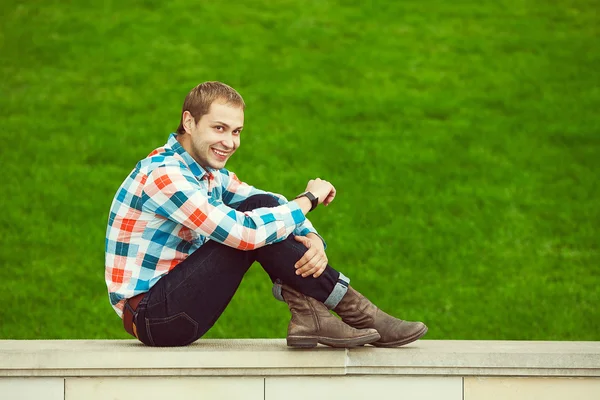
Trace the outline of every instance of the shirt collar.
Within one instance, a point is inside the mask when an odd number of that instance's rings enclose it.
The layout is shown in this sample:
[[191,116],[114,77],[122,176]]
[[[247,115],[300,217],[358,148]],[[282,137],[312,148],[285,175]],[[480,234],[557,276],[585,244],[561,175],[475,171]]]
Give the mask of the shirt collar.
[[212,170],[211,168],[204,168],[197,163],[193,158],[183,147],[177,140],[177,134],[171,133],[169,136],[166,147],[170,148],[175,152],[181,156],[194,175],[201,179],[205,174],[210,174]]

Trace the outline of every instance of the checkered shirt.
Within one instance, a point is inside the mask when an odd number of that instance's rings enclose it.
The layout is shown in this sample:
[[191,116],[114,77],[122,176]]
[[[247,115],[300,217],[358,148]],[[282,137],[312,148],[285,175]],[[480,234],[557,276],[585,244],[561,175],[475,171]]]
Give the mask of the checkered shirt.
[[[225,169],[215,170],[202,168],[180,145],[175,134],[171,134],[164,146],[153,151],[144,159],[140,161],[118,189],[111,206],[105,241],[105,278],[111,304],[120,317],[122,313],[125,300],[141,293],[147,292],[157,281],[210,239],[240,250],[250,250],[283,240],[290,234],[305,236],[311,232],[318,234],[295,202],[288,202],[283,196],[260,190],[240,181],[235,174]],[[249,196],[266,193],[275,196],[280,205],[272,208],[261,208],[245,212],[236,211],[236,207]]]

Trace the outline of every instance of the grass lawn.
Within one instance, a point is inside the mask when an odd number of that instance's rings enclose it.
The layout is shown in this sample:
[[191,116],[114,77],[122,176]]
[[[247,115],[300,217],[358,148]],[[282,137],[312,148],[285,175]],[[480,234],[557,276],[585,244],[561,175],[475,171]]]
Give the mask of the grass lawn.
[[[205,80],[222,80],[239,90],[248,105],[241,147],[228,166],[249,184],[291,197],[303,190],[309,179],[319,176],[335,184],[339,194],[333,204],[309,216],[327,242],[330,263],[352,279],[352,283],[385,310],[400,317],[427,322],[430,339],[600,340],[600,24],[598,0],[413,1],[232,1],[224,2],[152,1],[5,1],[0,4],[0,125],[2,170],[0,276],[0,338],[128,338],[109,304],[104,281],[104,237],[109,207],[116,189],[138,160],[163,143],[178,124],[181,105],[190,88]],[[229,308],[207,336],[212,337],[284,337],[289,316],[288,307],[272,298],[267,274],[255,264]]]

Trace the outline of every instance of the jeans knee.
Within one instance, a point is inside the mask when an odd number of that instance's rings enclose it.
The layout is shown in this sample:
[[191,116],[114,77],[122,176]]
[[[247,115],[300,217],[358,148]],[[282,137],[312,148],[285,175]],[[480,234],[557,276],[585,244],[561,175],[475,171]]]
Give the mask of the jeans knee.
[[265,204],[261,206],[263,207],[274,207],[279,205],[278,199],[272,195],[268,194],[258,194],[250,197],[248,198],[253,200],[258,201],[262,204]]
[[258,208],[267,207],[275,207],[279,205],[278,199],[270,194],[258,194],[249,197],[241,203],[237,210],[242,211],[247,211]]

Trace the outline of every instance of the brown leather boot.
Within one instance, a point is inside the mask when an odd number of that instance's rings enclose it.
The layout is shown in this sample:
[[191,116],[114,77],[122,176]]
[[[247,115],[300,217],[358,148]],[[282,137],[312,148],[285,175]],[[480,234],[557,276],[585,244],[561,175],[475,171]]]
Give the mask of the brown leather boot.
[[427,333],[428,327],[421,322],[411,322],[402,320],[391,316],[379,309],[370,301],[352,287],[348,287],[348,291],[334,310],[340,316],[344,322],[353,327],[362,329],[367,328],[375,328],[382,338],[377,341],[370,344],[374,346],[381,347],[395,347],[402,346],[417,340]]
[[287,345],[292,347],[307,348],[315,347],[319,343],[333,347],[355,347],[374,342],[381,338],[375,329],[356,329],[349,326],[333,315],[330,312],[324,304],[313,298],[305,295],[286,285],[281,285],[282,296],[289,307],[292,315],[288,328]]

